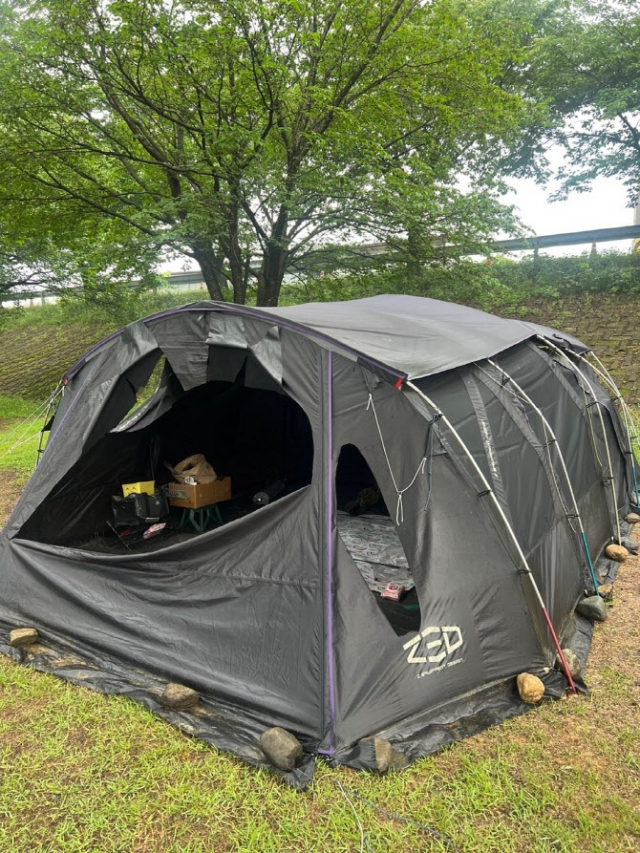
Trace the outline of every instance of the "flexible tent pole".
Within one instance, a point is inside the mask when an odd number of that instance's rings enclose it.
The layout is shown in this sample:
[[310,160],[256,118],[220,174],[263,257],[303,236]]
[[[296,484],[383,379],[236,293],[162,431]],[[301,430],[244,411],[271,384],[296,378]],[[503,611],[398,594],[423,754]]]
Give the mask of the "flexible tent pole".
[[[624,426],[626,431],[631,459],[630,463],[632,476],[634,495],[634,503],[637,504],[640,497],[634,462],[633,439],[640,446],[634,420],[632,415],[626,402],[615,382],[600,360],[595,353],[591,352],[591,354],[600,367],[593,365],[590,361],[579,354],[575,352],[575,356],[583,362],[591,367],[602,380],[607,383],[614,395],[614,397],[619,403],[621,408]],[[634,430],[633,436],[632,429]]]
[[576,693],[577,691],[547,609],[538,586],[517,538],[502,507],[489,483],[465,442],[440,408],[413,383],[408,380],[404,384],[413,390],[436,414],[444,423],[456,440],[463,452],[468,458],[482,482],[486,492],[491,499],[515,547],[522,564],[523,572],[529,579],[534,595],[538,602],[549,630],[551,637],[572,692]]
[[610,373],[594,351],[589,351],[590,356],[598,363],[599,370],[582,356],[580,357],[602,376],[603,376],[614,391],[626,415],[628,423],[633,425],[633,435],[629,429],[629,439],[634,439],[640,450],[640,438],[638,435],[635,420],[626,401],[622,395]]
[[554,431],[542,411],[533,401],[511,375],[490,358],[486,360],[508,380],[516,392],[536,413],[540,419],[545,433],[545,441],[550,436],[554,444],[569,491],[580,533],[580,537],[583,545],[589,570],[596,594],[599,595],[599,589],[587,541],[586,535],[574,491],[562,451]]
[[[567,355],[548,339],[545,336],[539,335],[537,337],[549,346],[575,370],[582,381],[582,388],[585,392],[585,384],[591,396],[599,416],[606,453],[609,472],[609,477],[618,544],[621,544],[621,535],[620,524],[618,515],[617,502],[610,449],[600,404],[596,396],[593,386],[578,366],[569,359]],[[588,410],[586,415],[590,417]]]

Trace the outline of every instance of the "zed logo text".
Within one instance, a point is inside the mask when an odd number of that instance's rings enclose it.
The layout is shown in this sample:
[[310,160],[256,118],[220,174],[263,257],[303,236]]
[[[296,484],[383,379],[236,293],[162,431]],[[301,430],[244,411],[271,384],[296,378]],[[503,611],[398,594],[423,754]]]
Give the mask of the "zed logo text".
[[457,657],[452,657],[463,645],[463,636],[459,626],[429,626],[403,645],[403,650],[408,650],[407,663],[427,666],[417,674],[418,678],[437,672],[449,667],[463,663],[462,651]]

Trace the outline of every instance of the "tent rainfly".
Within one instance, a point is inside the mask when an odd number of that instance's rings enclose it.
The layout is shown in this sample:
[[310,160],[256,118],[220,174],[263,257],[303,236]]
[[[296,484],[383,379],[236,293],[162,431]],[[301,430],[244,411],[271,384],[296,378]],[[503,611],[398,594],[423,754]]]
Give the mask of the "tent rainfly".
[[[410,296],[381,296],[357,301],[261,309],[211,302],[196,303],[137,321],[95,346],[65,375],[42,458],[0,537],[0,650],[14,659],[104,692],[127,694],[187,731],[257,765],[269,766],[300,789],[310,781],[317,757],[358,768],[396,767],[526,709],[515,685],[518,674],[539,676],[549,697],[585,687],[563,650],[570,648],[585,665],[592,623],[575,612],[616,569],[603,550],[629,536],[625,516],[638,501],[637,478],[624,404],[607,372],[578,340],[550,329],[486,314],[463,306]],[[202,531],[170,521],[160,535],[131,545],[111,527],[112,498],[126,482],[171,479],[165,465],[202,452],[218,474],[231,479],[231,499],[217,505],[218,521]],[[168,682],[196,690],[196,707],[169,701]],[[20,626],[38,630],[38,644],[11,646],[9,633]],[[405,587],[399,601],[381,595],[389,582]],[[156,390],[139,406],[136,394],[154,380]]]

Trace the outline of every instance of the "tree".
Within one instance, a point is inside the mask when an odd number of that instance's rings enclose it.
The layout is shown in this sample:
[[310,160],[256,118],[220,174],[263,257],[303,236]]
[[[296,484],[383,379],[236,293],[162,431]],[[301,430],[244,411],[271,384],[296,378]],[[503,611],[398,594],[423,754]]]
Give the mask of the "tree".
[[24,195],[39,199],[37,209],[117,223],[124,242],[189,257],[199,264],[212,299],[221,299],[228,280],[236,302],[244,302],[255,278],[259,305],[276,305],[285,272],[308,262],[326,243],[378,238],[392,241],[416,265],[464,229],[466,244],[489,236],[498,221],[505,225],[508,219],[495,203],[500,181],[490,172],[479,173],[488,152],[508,147],[521,129],[528,104],[501,83],[504,67],[521,52],[526,25],[506,26],[481,14],[487,0],[296,0],[178,0],[170,5],[158,0],[8,0],[2,8],[0,84],[5,95],[0,152],[0,203]]
[[562,197],[572,190],[584,191],[598,175],[619,177],[628,188],[630,205],[637,202],[640,182],[640,0],[613,2],[609,0],[568,0],[562,7],[553,25],[537,45],[529,71],[530,90],[535,97],[549,103],[548,124],[538,128],[538,161],[545,145],[560,144],[565,148],[567,163],[559,175],[563,180]]
[[4,202],[0,219],[0,298],[26,298],[44,292],[80,298],[85,302],[99,303],[118,314],[118,304],[156,285],[159,279],[154,271],[157,264],[157,254],[154,247],[138,233],[123,227],[121,222],[97,216],[81,208],[73,210],[66,206],[59,208],[48,199],[43,206],[42,199],[23,194],[17,186],[12,189],[17,195],[11,196],[11,186],[4,185]]

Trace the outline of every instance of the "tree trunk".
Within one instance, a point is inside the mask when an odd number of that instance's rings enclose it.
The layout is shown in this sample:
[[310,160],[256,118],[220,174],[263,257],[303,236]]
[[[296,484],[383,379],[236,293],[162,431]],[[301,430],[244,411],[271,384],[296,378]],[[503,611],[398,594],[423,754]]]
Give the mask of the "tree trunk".
[[193,256],[199,265],[203,275],[204,281],[211,299],[217,301],[223,301],[223,297],[221,284],[222,274],[222,258],[215,252],[211,246],[204,246],[200,245],[193,247]]
[[233,291],[233,301],[237,304],[245,304],[246,300],[247,281],[238,234],[238,207],[234,205],[228,215],[228,232],[221,240],[221,246],[228,261],[230,278]]
[[260,271],[258,275],[257,306],[277,307],[282,283],[289,259],[289,252],[287,242],[288,212],[286,208],[282,207],[272,230],[271,236],[266,244]]
[[267,307],[277,307],[281,288],[287,264],[288,252],[279,245],[268,244],[265,250],[261,268],[258,274],[257,305]]
[[407,231],[407,260],[406,265],[408,275],[415,279],[419,279],[422,272],[422,267],[423,249],[421,237],[419,233],[415,228],[409,227]]

